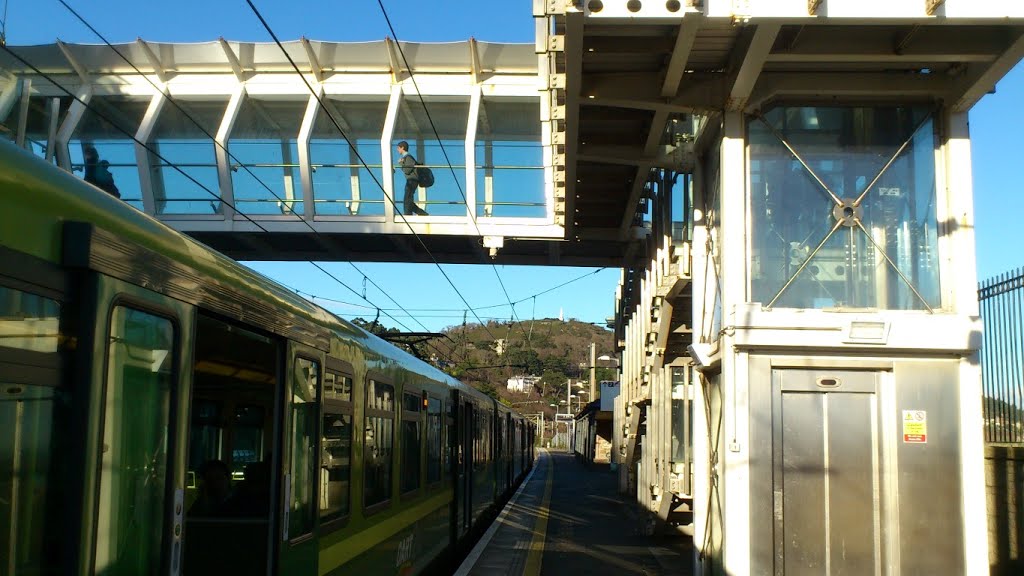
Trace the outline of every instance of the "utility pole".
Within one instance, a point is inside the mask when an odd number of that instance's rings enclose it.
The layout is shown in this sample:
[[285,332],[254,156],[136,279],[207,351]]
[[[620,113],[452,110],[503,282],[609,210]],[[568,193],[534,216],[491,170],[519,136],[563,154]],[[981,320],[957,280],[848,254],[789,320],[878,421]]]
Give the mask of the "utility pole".
[[596,343],[592,341],[590,349],[590,378],[589,401],[597,400],[596,391]]

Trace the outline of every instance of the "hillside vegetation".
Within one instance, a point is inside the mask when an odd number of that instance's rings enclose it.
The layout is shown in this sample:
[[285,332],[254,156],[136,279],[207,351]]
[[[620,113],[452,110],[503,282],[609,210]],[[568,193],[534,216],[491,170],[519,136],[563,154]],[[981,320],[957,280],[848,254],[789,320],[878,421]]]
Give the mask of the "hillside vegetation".
[[[429,361],[447,373],[507,404],[524,414],[544,412],[550,417],[556,410],[549,405],[565,401],[567,380],[589,382],[590,348],[592,342],[596,344],[596,356],[614,356],[613,333],[602,327],[573,320],[544,319],[520,322],[489,322],[485,324],[465,324],[444,330],[445,337],[433,339],[426,343],[400,344],[422,358]],[[542,378],[536,389],[530,393],[510,392],[506,385],[508,379],[518,375],[537,376]],[[355,323],[386,338],[401,341],[398,331],[383,328],[380,324],[357,319]],[[597,380],[618,380],[617,371],[611,368],[597,368]],[[583,404],[591,399],[584,395]],[[559,410],[565,412],[564,403]]]

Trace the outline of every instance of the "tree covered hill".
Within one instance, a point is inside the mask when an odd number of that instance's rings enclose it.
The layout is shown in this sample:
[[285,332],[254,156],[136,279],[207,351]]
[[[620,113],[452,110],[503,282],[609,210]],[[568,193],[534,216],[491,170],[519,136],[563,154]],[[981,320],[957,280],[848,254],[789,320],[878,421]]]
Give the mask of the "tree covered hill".
[[[602,327],[574,320],[547,319],[518,322],[491,321],[484,324],[466,324],[445,329],[443,337],[419,343],[403,344],[399,331],[384,328],[380,323],[356,319],[354,323],[397,343],[451,375],[525,413],[545,412],[550,416],[556,410],[549,405],[565,401],[567,380],[589,382],[590,348],[592,342],[596,344],[596,356],[615,356],[613,333]],[[508,379],[520,375],[541,377],[539,387],[530,393],[509,392],[506,386]],[[616,369],[598,368],[597,380],[618,380]],[[584,397],[584,404],[591,399]]]

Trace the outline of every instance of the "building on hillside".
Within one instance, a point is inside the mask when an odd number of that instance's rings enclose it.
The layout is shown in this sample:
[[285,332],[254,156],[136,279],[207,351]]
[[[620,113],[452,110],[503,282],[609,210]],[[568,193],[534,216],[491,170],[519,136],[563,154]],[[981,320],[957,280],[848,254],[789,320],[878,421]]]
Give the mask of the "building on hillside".
[[518,375],[507,380],[507,389],[511,392],[518,392],[527,393],[532,392],[537,383],[540,381],[540,377],[536,376]]

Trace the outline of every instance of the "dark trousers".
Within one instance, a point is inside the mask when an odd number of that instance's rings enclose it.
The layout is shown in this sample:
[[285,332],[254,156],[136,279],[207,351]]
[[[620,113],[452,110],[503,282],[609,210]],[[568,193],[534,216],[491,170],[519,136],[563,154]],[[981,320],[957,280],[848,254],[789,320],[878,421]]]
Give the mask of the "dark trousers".
[[404,201],[404,215],[427,215],[426,211],[418,207],[415,203],[415,195],[418,188],[418,180],[411,179],[407,179],[405,186]]

